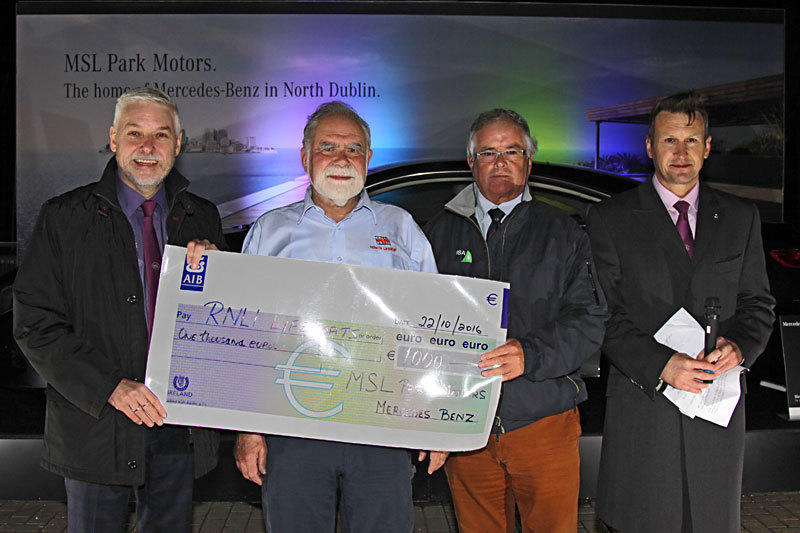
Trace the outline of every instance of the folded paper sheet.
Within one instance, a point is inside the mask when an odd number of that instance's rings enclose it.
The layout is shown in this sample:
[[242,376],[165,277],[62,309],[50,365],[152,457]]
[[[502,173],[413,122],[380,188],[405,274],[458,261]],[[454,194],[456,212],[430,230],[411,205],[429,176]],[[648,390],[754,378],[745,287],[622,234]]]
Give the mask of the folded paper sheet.
[[[699,394],[695,394],[668,386],[663,395],[677,406],[683,414],[692,418],[699,417],[726,428],[741,395],[740,374],[745,368],[738,366],[731,369],[720,376],[716,376],[713,383]],[[657,341],[681,353],[686,353],[696,358],[704,348],[704,330],[685,309],[681,308],[663,325],[655,335]]]

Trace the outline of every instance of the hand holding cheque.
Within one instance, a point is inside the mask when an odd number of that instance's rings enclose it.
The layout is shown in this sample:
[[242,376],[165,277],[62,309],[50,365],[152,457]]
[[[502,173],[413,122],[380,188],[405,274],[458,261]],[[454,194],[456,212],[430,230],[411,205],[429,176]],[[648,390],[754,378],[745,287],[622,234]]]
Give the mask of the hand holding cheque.
[[500,378],[482,376],[478,363],[482,354],[504,344],[504,311],[508,285],[492,281],[392,270],[210,251],[198,260],[197,270],[187,266],[184,249],[166,248],[146,383],[168,408],[170,423],[199,425],[253,432],[298,436],[417,449],[454,450],[477,449],[485,444],[499,397]]

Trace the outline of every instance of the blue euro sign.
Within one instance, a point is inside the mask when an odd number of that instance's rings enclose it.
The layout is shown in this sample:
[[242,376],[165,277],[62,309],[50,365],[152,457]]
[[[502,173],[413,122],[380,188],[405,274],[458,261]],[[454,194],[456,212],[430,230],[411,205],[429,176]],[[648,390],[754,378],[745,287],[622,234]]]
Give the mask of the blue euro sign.
[[[300,403],[294,395],[292,387],[311,388],[329,390],[333,387],[333,383],[329,383],[302,379],[297,379],[292,376],[292,372],[322,376],[338,377],[341,372],[337,370],[303,366],[295,364],[298,357],[309,348],[321,345],[316,340],[308,340],[298,346],[283,365],[276,365],[276,370],[283,370],[283,376],[276,379],[275,384],[282,384],[288,401],[299,413],[312,418],[327,418],[340,413],[343,409],[343,402],[330,409],[323,411],[314,411],[307,408]],[[326,345],[332,347],[334,351],[346,358],[350,357],[349,352],[342,346],[334,342],[327,342]]]
[[491,305],[494,306],[496,305],[498,296],[494,293],[490,293],[486,298],[487,302]]

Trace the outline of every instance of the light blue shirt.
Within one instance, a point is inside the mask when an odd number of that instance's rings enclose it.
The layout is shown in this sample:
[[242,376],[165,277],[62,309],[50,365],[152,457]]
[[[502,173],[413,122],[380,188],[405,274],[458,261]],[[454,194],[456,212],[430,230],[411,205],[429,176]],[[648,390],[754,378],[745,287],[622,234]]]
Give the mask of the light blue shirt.
[[358,204],[343,220],[337,223],[326,215],[322,208],[312,202],[310,185],[304,200],[265,213],[258,219],[250,230],[244,242],[242,253],[339,263],[437,273],[436,266],[431,247],[422,231],[407,211],[395,206],[371,200],[363,189]]
[[514,208],[518,204],[522,202],[523,197],[523,193],[513,199],[498,205],[490,201],[483,196],[476,184],[472,184],[475,189],[477,201],[476,204],[475,215],[484,236],[485,238],[492,221],[488,211],[496,207],[499,208],[505,213],[501,223],[505,218]]

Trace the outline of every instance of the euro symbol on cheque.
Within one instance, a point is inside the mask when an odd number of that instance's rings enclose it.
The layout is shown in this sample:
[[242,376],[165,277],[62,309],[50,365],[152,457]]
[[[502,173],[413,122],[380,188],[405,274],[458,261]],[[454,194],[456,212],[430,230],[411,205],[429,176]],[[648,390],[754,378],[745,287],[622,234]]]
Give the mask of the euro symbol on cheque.
[[[275,383],[282,384],[288,401],[300,413],[311,418],[327,418],[340,413],[343,409],[343,402],[325,411],[313,411],[302,405],[294,395],[292,387],[311,388],[329,390],[333,387],[333,383],[329,383],[311,380],[297,379],[293,377],[292,372],[322,376],[338,377],[341,371],[337,370],[295,365],[297,358],[309,348],[320,345],[316,340],[308,340],[296,347],[284,365],[276,365],[276,370],[283,370],[283,377],[276,378]],[[350,357],[349,352],[342,346],[334,342],[328,342],[328,346],[332,347],[334,351],[346,358]]]
[[492,306],[496,305],[498,297],[496,293],[490,293],[486,298],[487,302]]

